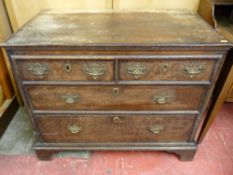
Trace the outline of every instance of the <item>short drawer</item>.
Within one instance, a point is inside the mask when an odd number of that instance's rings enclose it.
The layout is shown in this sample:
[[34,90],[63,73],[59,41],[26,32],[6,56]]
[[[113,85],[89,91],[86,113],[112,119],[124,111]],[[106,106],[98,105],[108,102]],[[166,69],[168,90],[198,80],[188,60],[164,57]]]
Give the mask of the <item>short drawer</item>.
[[20,76],[22,80],[47,81],[113,81],[114,63],[113,61],[101,60],[96,61],[94,60],[54,60],[56,59],[48,60],[38,60],[33,59],[29,60],[16,60],[16,69]]
[[203,95],[205,91],[205,87],[195,86],[27,86],[26,89],[31,101],[32,107],[35,110],[95,110],[99,110],[103,111],[108,110],[121,110],[125,111],[134,110],[199,110],[199,106]]
[[36,116],[36,120],[38,125],[41,136],[41,141],[46,142],[114,142],[184,142],[188,141],[191,132],[195,121],[195,116],[166,115],[164,116],[151,115],[137,116],[120,116],[122,115],[114,116],[85,116]]
[[165,60],[136,60],[138,61],[132,60],[122,60],[119,65],[120,69],[119,76],[119,81],[170,81],[168,80],[175,81],[209,81],[214,67],[215,61],[213,60],[196,60],[198,59],[192,60],[169,60],[163,59]]

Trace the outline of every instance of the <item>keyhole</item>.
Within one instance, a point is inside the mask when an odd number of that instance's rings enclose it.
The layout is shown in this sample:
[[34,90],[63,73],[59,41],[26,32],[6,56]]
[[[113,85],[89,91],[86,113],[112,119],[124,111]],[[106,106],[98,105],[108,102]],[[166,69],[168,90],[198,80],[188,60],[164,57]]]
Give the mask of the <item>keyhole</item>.
[[64,65],[64,68],[66,72],[70,72],[71,70],[71,65],[68,63]]
[[163,69],[164,74],[166,71],[167,73],[168,65],[168,64],[164,64]]
[[116,96],[118,95],[119,91],[119,89],[117,88],[113,88],[112,92],[113,90],[113,95]]

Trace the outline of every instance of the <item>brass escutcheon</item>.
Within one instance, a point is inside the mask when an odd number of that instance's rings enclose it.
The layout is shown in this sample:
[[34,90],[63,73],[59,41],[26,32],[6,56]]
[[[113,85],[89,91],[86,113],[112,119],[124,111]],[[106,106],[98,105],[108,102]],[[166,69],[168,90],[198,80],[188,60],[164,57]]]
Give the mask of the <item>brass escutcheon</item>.
[[27,64],[27,67],[30,72],[35,75],[39,78],[43,78],[44,76],[48,74],[49,69],[48,68],[48,64],[46,63],[40,63],[36,62],[38,63],[31,63]]
[[93,79],[95,79],[96,80],[99,76],[104,75],[106,71],[105,64],[99,63],[86,63],[88,64],[84,64],[83,69],[84,72],[89,75],[93,77]]
[[66,63],[65,65],[64,63],[64,69],[67,73],[71,72],[72,68],[71,64],[70,63]]
[[163,64],[162,68],[163,66],[163,73],[166,73],[168,70],[169,66],[166,62],[165,64]]
[[138,79],[140,76],[144,75],[147,71],[147,70],[146,66],[141,63],[130,63],[132,64],[127,64],[127,73],[134,76],[135,79]]
[[119,88],[113,88],[112,90],[113,96],[117,96],[119,93]]

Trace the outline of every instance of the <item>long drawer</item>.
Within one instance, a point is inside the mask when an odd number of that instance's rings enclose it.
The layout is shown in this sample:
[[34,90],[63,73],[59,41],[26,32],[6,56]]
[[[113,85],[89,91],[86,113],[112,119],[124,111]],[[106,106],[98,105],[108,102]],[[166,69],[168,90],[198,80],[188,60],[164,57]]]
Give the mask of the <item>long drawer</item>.
[[190,136],[194,122],[196,117],[191,115],[192,116],[170,115],[160,116],[155,115],[123,116],[120,115],[104,116],[54,116],[37,115],[36,118],[37,124],[39,128],[41,136],[41,141],[46,142],[114,142],[187,142]]
[[197,86],[27,86],[26,91],[28,94],[30,102],[34,110],[126,110],[172,110],[199,110],[200,103],[203,95],[205,91],[205,87]]

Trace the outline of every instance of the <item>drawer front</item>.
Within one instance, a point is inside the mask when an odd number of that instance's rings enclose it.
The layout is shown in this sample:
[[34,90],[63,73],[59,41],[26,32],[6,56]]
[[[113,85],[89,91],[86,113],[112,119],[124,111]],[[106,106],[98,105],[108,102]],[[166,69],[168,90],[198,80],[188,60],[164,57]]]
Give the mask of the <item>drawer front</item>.
[[159,80],[163,81],[167,81],[171,80],[176,81],[206,81],[210,80],[215,61],[213,60],[146,60],[148,61],[142,60],[133,61],[131,60],[120,61],[120,73],[119,77],[120,81],[159,81]]
[[105,110],[173,110],[198,110],[201,98],[205,90],[205,87],[185,86],[121,86],[117,87],[111,86],[44,86],[27,86],[27,91],[31,100],[32,105],[35,110]]
[[107,61],[103,60],[101,61],[89,60],[84,61],[80,60],[43,60],[16,60],[16,68],[20,75],[22,80],[26,80],[49,81],[101,81],[113,81],[113,70],[114,65],[113,61]]
[[41,134],[41,138],[43,142],[184,142],[188,141],[193,124],[195,120],[195,116],[180,116],[176,115],[156,116],[149,116],[143,115],[145,116],[72,116],[36,116],[37,123]]

